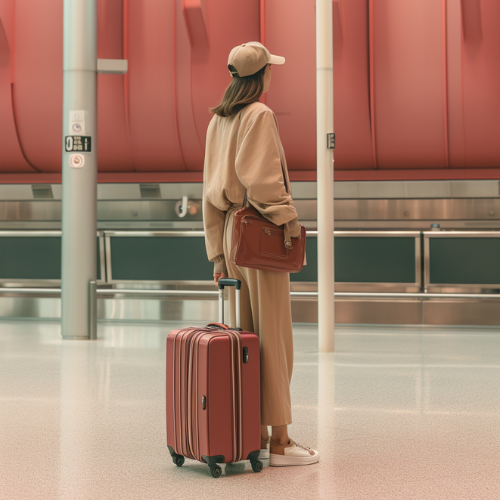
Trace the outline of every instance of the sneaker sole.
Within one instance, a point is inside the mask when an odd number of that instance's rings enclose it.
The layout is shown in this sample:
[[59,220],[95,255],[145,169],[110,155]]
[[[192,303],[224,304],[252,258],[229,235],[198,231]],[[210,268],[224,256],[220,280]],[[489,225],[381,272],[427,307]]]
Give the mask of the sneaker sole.
[[269,459],[269,450],[267,449],[261,449],[259,455],[259,460],[265,459]]
[[308,457],[295,457],[283,455],[269,454],[270,460],[269,466],[293,466],[310,465],[319,462],[319,455],[318,451],[315,455],[311,455]]

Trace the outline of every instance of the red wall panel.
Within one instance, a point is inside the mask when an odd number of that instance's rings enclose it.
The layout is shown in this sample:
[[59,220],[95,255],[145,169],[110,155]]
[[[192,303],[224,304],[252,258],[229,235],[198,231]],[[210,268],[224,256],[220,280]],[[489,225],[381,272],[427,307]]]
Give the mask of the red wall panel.
[[335,169],[371,169],[376,167],[372,143],[372,134],[370,118],[369,56],[368,45],[368,14],[366,0],[340,0],[333,3],[334,51],[334,119],[336,134]]
[[[98,121],[97,125],[98,135],[98,158],[99,172],[118,172],[133,171],[134,167],[125,107],[124,75],[99,74],[97,78],[98,82]],[[99,59],[123,59],[124,21],[123,0],[98,0],[98,46],[97,55]]]
[[465,138],[463,106],[462,47],[462,33],[461,0],[448,0],[447,5],[447,85],[448,121],[448,134],[449,162],[451,168],[461,168],[465,167]]
[[468,168],[500,167],[500,31],[499,27],[500,15],[500,2],[496,0],[463,0],[461,4],[462,8],[463,50],[463,91],[465,138],[465,163]]
[[[206,3],[198,0],[172,1],[152,0],[148,2],[130,2],[128,37],[130,126],[134,157],[138,171],[202,171],[205,143],[206,129],[212,116],[207,109],[218,104],[230,79],[227,69],[227,57],[232,47],[250,40],[259,40],[259,14],[258,1],[236,3],[223,0],[212,0]],[[233,19],[245,19],[245,23],[235,23]]]
[[276,113],[289,170],[303,170],[315,167],[316,157],[316,95],[315,72],[316,65],[315,54],[315,16],[314,1],[264,0],[263,33],[262,41],[271,53],[285,57],[285,65],[272,67],[272,78],[269,91],[265,97],[266,104]]
[[371,67],[371,76],[373,103],[372,114],[375,132],[377,168],[448,168],[446,127],[445,58],[443,0],[370,0],[370,32],[372,56]]
[[[225,89],[231,80],[227,67],[227,60],[230,50],[235,46],[253,40],[259,41],[259,0],[237,2],[225,0],[177,0],[177,72],[177,94],[179,134],[187,171],[202,171],[205,144],[206,130],[213,115],[207,109],[219,103]],[[204,24],[207,35],[206,44],[202,36],[198,38],[189,37],[189,33],[199,33]],[[188,10],[198,12],[198,16],[190,16]]]
[[15,123],[12,96],[11,72],[13,53],[13,30],[14,0],[0,0],[0,172],[36,172],[26,160],[20,147]]
[[[28,161],[42,172],[61,172],[62,110],[62,43],[63,27],[62,23],[63,5],[62,1],[39,2],[35,0],[17,0],[15,20],[15,61],[13,65],[14,79],[14,106],[20,143]],[[100,171],[129,171],[133,169],[125,112],[123,75],[98,75],[98,132],[99,136],[98,159]],[[100,0],[98,6],[98,58],[123,58],[123,23],[122,0]]]
[[147,2],[128,1],[128,7],[125,39],[128,47],[127,57],[129,70],[125,78],[128,83],[128,100],[131,144],[137,171],[184,171],[184,165],[180,149],[176,118],[175,53],[175,3],[162,0],[151,0]]
[[[185,170],[192,171],[200,171],[200,165],[203,165],[204,139],[205,135],[200,135],[195,122],[193,99],[195,92],[194,88],[195,82],[193,75],[192,53],[189,36],[186,24],[186,20],[183,10],[184,0],[174,0],[176,8],[175,17],[176,26],[175,31],[176,35],[175,42],[175,59],[176,112],[176,118],[178,127],[179,139],[183,156]],[[208,48],[198,46],[195,50],[201,51],[208,55]],[[212,85],[208,80],[202,79],[202,85]]]
[[[265,101],[278,115],[281,136],[290,170],[316,170],[316,42],[314,1],[264,0],[264,43],[272,52],[286,57],[286,65],[274,68],[271,86]],[[334,51],[334,121],[336,134],[335,169],[366,169],[375,168],[373,153],[370,118],[368,64],[368,12],[366,0],[335,0],[333,5]]]
[[[98,75],[98,162],[102,180],[116,182],[143,179],[201,180],[206,129],[212,116],[207,108],[217,104],[230,80],[226,65],[230,48],[246,41],[260,40],[274,53],[285,56],[286,65],[274,68],[270,92],[263,98],[277,115],[292,178],[313,180],[316,167],[315,26],[314,0],[98,0],[98,58],[129,60],[128,75]],[[499,0],[333,0],[335,127],[336,136],[335,169],[343,179],[400,178],[446,178],[447,168],[451,178],[494,175],[500,166],[500,30],[496,29],[500,15]],[[62,107],[62,0],[0,0],[0,173],[0,182],[12,182],[12,175],[32,172],[31,181],[61,170]]]
[[57,172],[61,170],[62,142],[62,34],[63,0],[38,1],[33,0],[15,0],[14,39],[15,53],[13,63],[13,103],[20,145],[28,162],[40,172]]

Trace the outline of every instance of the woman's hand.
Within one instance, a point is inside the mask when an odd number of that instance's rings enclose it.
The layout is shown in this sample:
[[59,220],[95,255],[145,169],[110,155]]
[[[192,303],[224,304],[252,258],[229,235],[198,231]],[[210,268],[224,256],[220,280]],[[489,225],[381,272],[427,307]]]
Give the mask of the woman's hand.
[[218,286],[218,283],[219,279],[223,279],[228,277],[227,276],[226,274],[222,272],[223,273],[214,273],[214,280],[215,286]]

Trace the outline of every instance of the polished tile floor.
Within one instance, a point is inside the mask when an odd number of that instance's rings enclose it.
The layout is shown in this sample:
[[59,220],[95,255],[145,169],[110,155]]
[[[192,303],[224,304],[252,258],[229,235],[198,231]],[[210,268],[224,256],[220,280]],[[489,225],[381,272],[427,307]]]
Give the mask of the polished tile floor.
[[164,367],[165,336],[180,323],[144,324],[99,324],[99,341],[61,341],[58,323],[0,322],[0,499],[134,500],[149,499],[257,499],[428,500],[500,500],[500,331],[486,328],[411,328],[352,326],[336,328],[336,354],[318,354],[316,326],[295,325],[295,366],[292,389],[294,421],[290,434],[299,442],[320,449],[322,459],[317,465],[293,468],[266,468],[258,475],[243,463],[225,466],[222,478],[213,480],[205,465],[188,460],[183,468],[173,466],[165,446]]

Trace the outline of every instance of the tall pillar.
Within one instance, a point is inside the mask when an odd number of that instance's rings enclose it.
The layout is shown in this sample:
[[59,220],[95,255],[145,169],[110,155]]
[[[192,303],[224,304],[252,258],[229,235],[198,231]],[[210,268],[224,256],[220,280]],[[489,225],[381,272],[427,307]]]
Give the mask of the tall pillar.
[[62,165],[63,186],[62,209],[62,338],[90,338],[95,330],[95,315],[89,313],[96,308],[90,302],[95,300],[95,294],[90,294],[90,282],[96,280],[97,188],[97,15],[96,0],[64,0],[63,85],[63,142]]
[[334,242],[333,238],[334,224],[334,194],[333,171],[334,124],[333,115],[334,104],[333,99],[333,37],[332,0],[316,0],[316,81],[317,103],[317,193],[318,255],[318,316],[319,348],[320,352],[334,352]]

